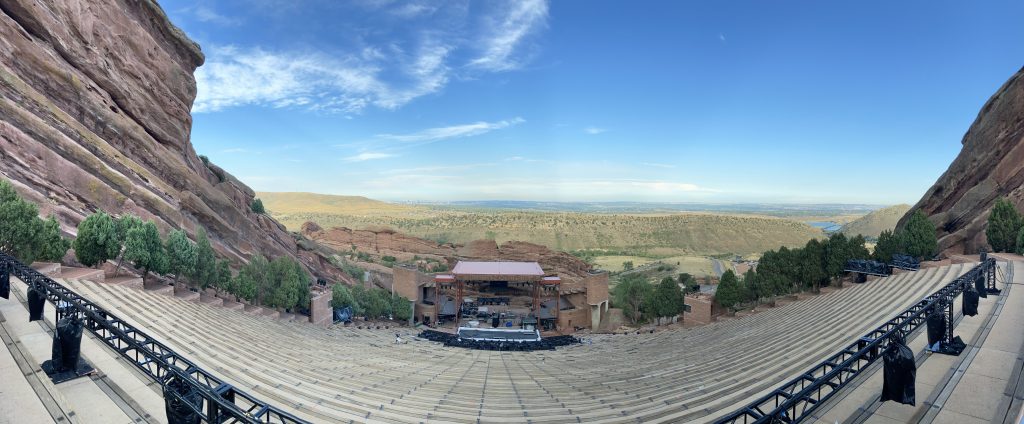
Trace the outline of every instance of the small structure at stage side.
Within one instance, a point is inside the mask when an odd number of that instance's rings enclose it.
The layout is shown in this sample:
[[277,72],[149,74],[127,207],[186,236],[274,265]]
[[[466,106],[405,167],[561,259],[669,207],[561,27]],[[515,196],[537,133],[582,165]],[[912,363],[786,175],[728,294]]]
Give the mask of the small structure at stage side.
[[449,273],[433,275],[423,273],[413,267],[395,266],[393,276],[395,293],[413,300],[415,320],[433,326],[444,326],[454,329],[464,327],[480,329],[495,328],[549,331],[572,331],[582,328],[596,328],[608,312],[608,275],[602,271],[591,272],[581,278],[565,278],[545,272],[537,262],[483,261],[459,261]]

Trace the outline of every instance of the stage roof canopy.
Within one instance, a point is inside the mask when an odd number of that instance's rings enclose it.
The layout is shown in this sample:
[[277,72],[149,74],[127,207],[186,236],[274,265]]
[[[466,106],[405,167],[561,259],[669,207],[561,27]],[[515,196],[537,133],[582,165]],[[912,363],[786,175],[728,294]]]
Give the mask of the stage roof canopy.
[[481,262],[459,261],[451,272],[457,279],[464,280],[516,281],[533,280],[539,280],[544,277],[544,272],[537,262]]

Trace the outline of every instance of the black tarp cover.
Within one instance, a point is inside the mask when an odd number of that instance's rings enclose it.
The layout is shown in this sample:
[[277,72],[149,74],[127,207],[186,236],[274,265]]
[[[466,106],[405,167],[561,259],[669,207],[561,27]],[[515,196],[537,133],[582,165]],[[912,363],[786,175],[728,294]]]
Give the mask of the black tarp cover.
[[9,299],[10,276],[9,271],[6,267],[0,266],[0,297],[5,299]]
[[968,290],[963,293],[963,303],[962,307],[964,315],[969,316],[974,316],[978,314],[979,298],[979,293],[976,291]]
[[942,340],[946,331],[946,323],[944,314],[941,309],[943,308],[935,307],[932,313],[926,319],[927,326],[928,346],[934,346],[937,342]]
[[915,405],[915,391],[916,367],[914,355],[911,349],[907,347],[901,336],[893,336],[883,357],[884,366],[883,373],[883,388],[880,401],[894,401],[902,404]]
[[45,288],[38,285],[34,285],[29,288],[27,296],[29,309],[29,321],[41,320],[46,299],[46,295]]
[[71,370],[75,370],[80,357],[80,352],[81,340],[83,329],[83,324],[80,318],[76,314],[72,314],[63,318],[58,322],[53,340],[52,351],[52,364],[58,372]]
[[987,298],[987,289],[985,286],[985,276],[979,273],[975,280],[975,289],[978,293],[980,298]]

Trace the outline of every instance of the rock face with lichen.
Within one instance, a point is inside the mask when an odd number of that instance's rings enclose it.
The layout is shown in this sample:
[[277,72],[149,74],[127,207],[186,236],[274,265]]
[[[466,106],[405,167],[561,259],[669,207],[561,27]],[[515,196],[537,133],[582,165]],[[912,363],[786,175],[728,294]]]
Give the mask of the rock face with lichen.
[[1024,209],[1024,69],[1020,69],[986,103],[962,140],[963,148],[948,169],[898,224],[902,226],[914,210],[922,210],[938,228],[939,249],[944,255],[977,253],[982,249],[990,250],[985,235],[988,216],[997,198],[1007,197],[1020,209]]
[[56,215],[65,231],[73,235],[78,222],[97,209],[115,214],[132,213],[154,221],[165,231],[177,227],[194,235],[199,227],[206,229],[218,253],[238,263],[256,251],[268,256],[304,256],[306,265],[322,276],[332,273],[309,255],[301,255],[293,237],[276,220],[249,210],[254,191],[218,167],[198,157],[190,142],[192,104],[197,93],[193,71],[205,60],[199,46],[181,33],[153,0],[0,0],[0,176],[11,181],[22,195],[40,205],[41,212]]

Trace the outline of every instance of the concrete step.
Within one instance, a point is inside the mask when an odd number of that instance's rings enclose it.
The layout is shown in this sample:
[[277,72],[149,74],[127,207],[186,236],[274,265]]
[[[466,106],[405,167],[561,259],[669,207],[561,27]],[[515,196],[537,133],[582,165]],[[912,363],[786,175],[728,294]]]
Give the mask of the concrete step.
[[127,276],[117,276],[115,277],[107,277],[105,283],[124,287],[129,288],[141,290],[145,288],[141,277]]
[[50,277],[54,277],[60,275],[62,267],[60,263],[42,262],[35,262],[31,264],[32,268],[46,276]]
[[62,266],[59,277],[64,279],[85,280],[96,282],[105,282],[105,273],[102,269],[85,268]]

